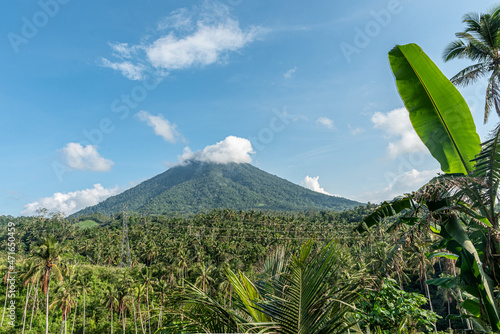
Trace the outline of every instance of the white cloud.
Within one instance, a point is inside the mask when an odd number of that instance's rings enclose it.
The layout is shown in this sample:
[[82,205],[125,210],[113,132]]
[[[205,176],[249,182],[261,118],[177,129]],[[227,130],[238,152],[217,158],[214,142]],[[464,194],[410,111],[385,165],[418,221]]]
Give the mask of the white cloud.
[[24,206],[24,210],[20,213],[23,215],[35,215],[38,208],[45,208],[49,210],[49,212],[62,212],[67,215],[69,215],[89,206],[95,205],[111,196],[118,194],[120,192],[118,186],[106,189],[100,184],[95,184],[93,188],[76,191],[73,192],[63,193],[58,192],[49,197],[42,198],[34,202],[29,203]]
[[[132,45],[125,43],[111,43],[112,54],[121,60],[116,63],[102,57],[100,65],[120,71],[126,77],[132,80],[141,80],[144,76],[144,71],[157,72],[164,76],[168,71],[186,69],[198,66],[204,66],[223,61],[231,52],[235,52],[245,47],[266,31],[261,27],[252,26],[246,29],[240,28],[238,21],[230,15],[228,6],[212,4],[206,2],[202,7],[195,7],[190,10],[184,8],[174,11],[159,24],[156,32],[157,36],[153,38],[146,38],[140,44]],[[130,59],[124,62],[124,58]]]
[[170,15],[163,19],[158,25],[158,30],[170,30],[168,29],[182,30],[184,29],[191,30],[193,26],[192,20],[192,16],[186,8],[181,8],[170,13]]
[[327,117],[319,117],[316,121],[316,123],[327,128],[332,129],[334,128],[334,121]]
[[374,124],[374,127],[381,129],[386,132],[386,136],[389,138],[397,137],[396,141],[390,141],[387,148],[390,157],[394,158],[401,154],[415,152],[427,152],[426,148],[416,133],[411,124],[407,110],[404,108],[398,108],[387,113],[375,112],[371,119]]
[[65,147],[60,150],[62,153],[67,165],[71,168],[79,170],[100,171],[109,171],[114,162],[108,159],[101,157],[97,151],[97,147],[93,145],[89,145],[85,146],[85,147],[78,143],[68,143]]
[[161,115],[154,116],[145,111],[139,111],[136,115],[140,120],[146,122],[149,126],[153,128],[155,133],[160,136],[166,141],[171,143],[175,143],[179,137],[182,140],[184,140],[180,133],[177,130],[177,126],[171,123]]
[[352,135],[355,136],[364,132],[364,129],[360,127],[354,127],[350,124],[347,125],[350,130]]
[[240,29],[237,21],[228,18],[226,21],[214,26],[208,26],[198,21],[198,28],[194,33],[188,36],[179,38],[172,32],[165,36],[158,39],[150,45],[145,48],[148,60],[153,66],[169,70],[185,69],[193,66],[213,64],[219,60],[225,53],[243,48],[247,44],[253,41],[259,31],[255,28],[245,32]]
[[358,200],[366,202],[369,201],[373,203],[378,203],[386,200],[390,200],[397,196],[403,195],[405,193],[409,193],[418,189],[440,173],[440,169],[418,171],[416,168],[411,170],[394,176],[390,182],[383,190],[365,193],[359,196],[354,196]]
[[121,71],[122,75],[131,80],[144,80],[144,73],[146,69],[144,65],[140,64],[134,64],[129,61],[117,62],[112,62],[105,58],[101,58],[100,65],[106,67],[116,70]]
[[319,193],[332,196],[333,195],[329,193],[322,188],[319,183],[319,176],[315,177],[306,176],[302,181],[301,184],[304,187]]
[[290,69],[283,74],[284,79],[291,79],[296,71],[297,71],[297,67],[295,65],[294,67]]
[[120,58],[131,58],[132,54],[134,51],[134,49],[129,47],[128,43],[109,43],[109,45],[113,51],[113,55]]
[[178,157],[180,164],[185,164],[191,161],[209,162],[221,164],[225,164],[233,162],[236,163],[251,163],[252,161],[250,154],[254,153],[251,143],[248,139],[232,136],[228,136],[227,138],[213,145],[206,146],[202,151],[192,152],[189,147],[184,148],[184,151],[182,155]]

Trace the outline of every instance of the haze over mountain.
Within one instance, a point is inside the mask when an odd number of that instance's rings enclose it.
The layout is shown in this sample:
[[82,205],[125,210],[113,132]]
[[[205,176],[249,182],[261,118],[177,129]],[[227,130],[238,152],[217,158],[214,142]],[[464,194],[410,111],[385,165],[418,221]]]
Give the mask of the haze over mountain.
[[247,163],[228,163],[224,164],[195,161],[191,161],[174,167],[120,194],[113,196],[94,206],[88,207],[74,214],[79,215],[97,212],[108,214],[121,212],[125,203],[128,211],[145,214],[164,214],[168,213],[189,214],[207,211],[212,209],[257,210],[290,211],[315,209],[326,210],[343,210],[363,204],[358,202],[339,197],[318,193],[263,171]]

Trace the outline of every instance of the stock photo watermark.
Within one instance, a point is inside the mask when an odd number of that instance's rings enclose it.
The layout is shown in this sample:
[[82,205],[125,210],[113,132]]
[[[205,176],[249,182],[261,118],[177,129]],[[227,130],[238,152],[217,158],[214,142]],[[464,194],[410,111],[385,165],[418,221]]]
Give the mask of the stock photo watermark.
[[[112,133],[116,128],[116,118],[121,121],[127,120],[132,110],[137,108],[140,102],[145,100],[150,92],[157,88],[162,81],[163,77],[161,76],[156,76],[150,73],[150,76],[146,76],[144,80],[140,84],[136,85],[127,93],[123,93],[120,97],[113,100],[110,105],[110,110],[114,117],[103,117],[93,129],[83,129],[82,134],[84,139],[79,143],[84,146],[91,145],[97,146],[101,144],[106,136]],[[58,161],[53,161],[51,165],[53,170],[57,177],[59,182],[63,182],[63,175],[74,170],[72,168]]]
[[9,221],[8,225],[7,252],[7,266],[8,270],[6,290],[6,305],[9,304],[6,308],[6,316],[9,320],[8,319],[8,324],[15,327],[16,313],[16,274],[17,276],[16,267],[16,250],[17,246],[16,231],[15,223]]
[[21,19],[21,29],[17,32],[8,32],[7,37],[14,53],[19,53],[21,45],[27,44],[38,35],[39,31],[49,23],[50,19],[55,17],[59,12],[62,5],[67,4],[72,0],[41,0],[37,2],[40,9],[28,17],[24,16]]
[[341,42],[339,46],[347,63],[352,63],[352,57],[359,54],[370,45],[373,39],[380,35],[384,28],[388,27],[392,21],[393,17],[400,14],[404,8],[403,3],[412,1],[410,0],[402,1],[400,0],[389,0],[387,3],[385,8],[378,10],[374,10],[370,11],[371,20],[367,21],[363,27],[357,26],[354,29],[354,36],[352,42]]
[[261,151],[265,149],[267,145],[268,145],[274,141],[276,135],[284,131],[288,125],[297,120],[298,116],[289,114],[285,110],[282,112],[280,112],[276,109],[271,110],[275,116],[274,116],[269,120],[268,127],[264,127],[260,129],[256,136],[253,136],[249,138],[253,146],[257,151]]

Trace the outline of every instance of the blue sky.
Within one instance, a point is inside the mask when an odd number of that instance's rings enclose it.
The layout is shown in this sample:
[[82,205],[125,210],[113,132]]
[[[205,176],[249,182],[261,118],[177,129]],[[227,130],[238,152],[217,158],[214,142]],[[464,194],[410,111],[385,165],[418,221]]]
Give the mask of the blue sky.
[[[495,5],[493,1],[422,1],[398,0],[343,2],[330,0],[302,1],[224,0],[220,1],[105,1],[42,0],[2,3],[0,69],[0,157],[0,214],[33,214],[39,205],[69,213],[124,190],[163,171],[187,158],[223,162],[248,162],[268,172],[317,190],[362,201],[378,202],[417,188],[437,173],[439,167],[415,137],[398,94],[386,54],[396,44],[418,43],[449,78],[469,63],[465,61],[441,62],[442,49],[463,28],[462,15],[471,11],[483,12]],[[483,126],[484,81],[474,87],[460,89],[471,108],[480,135],[483,139],[498,121],[496,114]]]

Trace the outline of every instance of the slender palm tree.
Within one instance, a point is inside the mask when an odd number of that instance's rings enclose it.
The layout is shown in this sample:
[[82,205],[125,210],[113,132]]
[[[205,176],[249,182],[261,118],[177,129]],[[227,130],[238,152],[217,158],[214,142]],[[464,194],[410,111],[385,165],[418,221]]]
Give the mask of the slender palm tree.
[[67,334],[67,321],[68,317],[71,312],[72,308],[76,305],[76,297],[73,293],[75,292],[71,288],[63,285],[64,286],[58,286],[56,290],[56,297],[50,307],[57,307],[61,309],[62,315],[62,320],[61,329],[64,328],[64,333]]
[[6,287],[5,290],[5,296],[4,307],[2,317],[0,324],[0,327],[4,326],[3,325],[4,318],[6,309],[8,292],[8,281],[10,277],[10,273],[11,271],[9,267],[4,265],[1,266],[2,272],[4,269],[6,273],[5,274],[3,278],[3,282],[4,282]]
[[209,285],[215,283],[214,278],[213,280],[212,275],[215,269],[215,266],[211,264],[207,267],[204,262],[197,262],[195,266],[199,273],[199,275],[196,279],[195,286],[199,287],[203,291],[206,293],[208,289]]
[[92,282],[89,276],[90,275],[81,275],[79,278],[78,283],[80,288],[83,295],[83,334],[85,334],[86,316],[86,295],[90,292],[92,291]]
[[160,303],[160,307],[158,321],[158,325],[157,330],[161,327],[162,323],[163,309],[165,303],[166,295],[170,288],[168,282],[164,280],[163,276],[161,279],[155,282],[155,287],[156,293],[159,297]]
[[26,274],[26,278],[35,277],[42,277],[41,291],[46,294],[46,334],[48,334],[49,324],[48,325],[49,313],[49,291],[51,276],[54,273],[55,278],[60,281],[63,279],[61,262],[61,254],[63,253],[64,249],[53,236],[48,236],[43,238],[34,251],[31,257],[34,264]]
[[497,6],[487,13],[469,13],[463,16],[463,22],[466,26],[465,31],[456,33],[456,35],[459,39],[448,44],[443,53],[443,58],[445,62],[456,58],[464,58],[472,60],[475,64],[467,67],[450,79],[454,84],[466,86],[475,82],[480,78],[490,73],[486,95],[484,118],[484,123],[486,123],[490,114],[491,108],[495,108],[498,115],[500,116],[500,7]]
[[142,272],[141,274],[143,283],[143,286],[146,291],[146,300],[147,308],[148,322],[149,334],[151,334],[151,321],[150,306],[149,291],[152,290],[152,286],[153,282],[152,275],[149,269],[145,268]]
[[111,334],[113,334],[113,310],[116,308],[117,304],[117,292],[115,288],[113,286],[109,285],[106,289],[105,298],[102,302],[102,303],[107,310],[108,308],[110,312],[111,324]]

